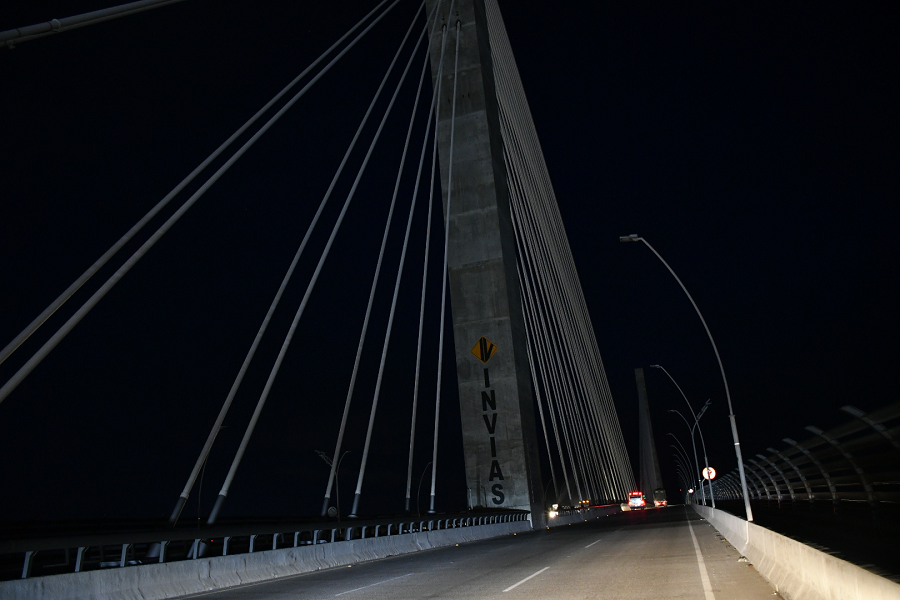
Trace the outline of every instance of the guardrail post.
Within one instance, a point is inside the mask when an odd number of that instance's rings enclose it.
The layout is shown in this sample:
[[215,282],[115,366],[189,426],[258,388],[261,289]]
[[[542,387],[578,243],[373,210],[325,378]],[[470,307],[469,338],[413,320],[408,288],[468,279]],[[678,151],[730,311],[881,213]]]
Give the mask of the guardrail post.
[[123,543],[122,546],[120,560],[120,567],[124,567],[126,562],[128,548],[132,545],[131,544]]
[[900,450],[900,441],[894,439],[887,429],[881,423],[876,423],[862,411],[850,405],[842,406],[841,410],[850,414],[856,417],[871,427],[894,447],[895,449]]
[[298,547],[298,541],[300,532],[299,531],[294,533],[294,542],[293,546],[296,547]]
[[[776,483],[774,479],[771,475],[765,468],[752,458],[748,458],[748,461],[754,464],[771,482],[776,493],[778,503],[780,507],[782,496],[781,492]],[[760,477],[761,482],[763,477]]]
[[249,552],[252,553],[254,552],[255,540],[258,534],[254,534],[250,536],[250,543]]
[[779,475],[787,488],[791,498],[792,503],[796,501],[795,493],[792,485],[781,469],[774,463],[776,462],[770,460],[761,454],[757,454],[757,457],[761,459],[764,462],[772,466],[772,467]]
[[[227,556],[228,554],[228,548],[231,537],[227,536],[223,538],[223,556]],[[161,557],[162,555],[162,548],[161,550]]]
[[346,527],[344,530],[344,540],[347,541],[351,540],[352,538],[353,527]]
[[365,537],[367,526],[363,526],[361,529],[361,539],[365,539]]
[[337,529],[331,529],[331,536],[330,540],[332,543],[335,542],[336,530]]
[[772,452],[776,455],[793,469],[803,484],[807,492],[809,502],[812,504],[814,501],[814,495],[807,480],[798,467],[780,452],[773,448],[767,448],[768,451]]
[[21,578],[24,579],[28,578],[30,576],[32,565],[32,559],[36,552],[37,551],[26,551],[23,566],[22,574]]
[[76,557],[75,572],[80,572],[82,566],[83,558],[86,547],[79,547],[76,553]]
[[832,496],[833,507],[834,507],[835,512],[839,504],[839,501],[836,488],[833,483],[830,474],[825,469],[821,462],[815,457],[811,451],[807,449],[791,438],[783,438],[784,442],[789,444],[802,453],[818,468],[826,483]]
[[877,506],[877,501],[875,497],[873,488],[870,484],[863,470],[853,458],[851,454],[845,450],[841,444],[835,439],[820,429],[814,426],[807,426],[806,429],[822,438],[843,456],[848,462],[857,475],[866,493],[868,502],[873,509]]
[[378,537],[379,533],[380,525],[376,525],[375,528],[375,534],[374,534],[376,538]]
[[[761,500],[761,494],[758,487],[755,482],[748,477],[747,481],[752,484],[756,491],[756,498]],[[754,472],[751,471],[749,465],[744,464],[745,469],[745,473],[752,474],[758,479],[759,479]],[[763,489],[767,497],[767,501],[771,498],[768,492],[763,483]]]

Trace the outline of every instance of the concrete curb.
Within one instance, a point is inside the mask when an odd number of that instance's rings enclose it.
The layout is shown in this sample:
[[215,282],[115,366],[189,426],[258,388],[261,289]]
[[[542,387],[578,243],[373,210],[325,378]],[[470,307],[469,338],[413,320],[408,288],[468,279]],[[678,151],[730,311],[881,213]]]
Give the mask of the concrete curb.
[[530,531],[530,521],[513,522],[398,535],[322,544],[228,556],[32,578],[23,580],[0,582],[0,596],[5,600],[157,600],[259,582],[439,547]]
[[794,540],[719,510],[694,504],[693,509],[711,524],[756,567],[759,572],[788,600],[897,600],[900,596],[900,585],[890,580]]

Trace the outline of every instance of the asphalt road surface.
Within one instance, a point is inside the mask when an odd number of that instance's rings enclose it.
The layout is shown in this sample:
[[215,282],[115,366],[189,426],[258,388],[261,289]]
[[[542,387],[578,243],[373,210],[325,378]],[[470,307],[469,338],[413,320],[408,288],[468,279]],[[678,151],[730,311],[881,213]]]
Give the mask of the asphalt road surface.
[[774,590],[750,564],[739,561],[741,555],[692,510],[679,506],[664,509],[628,512],[573,525],[443,548],[217,591],[185,596],[212,600],[301,599],[339,598],[345,600],[446,598],[451,599],[499,598],[607,599],[770,600],[778,597]]

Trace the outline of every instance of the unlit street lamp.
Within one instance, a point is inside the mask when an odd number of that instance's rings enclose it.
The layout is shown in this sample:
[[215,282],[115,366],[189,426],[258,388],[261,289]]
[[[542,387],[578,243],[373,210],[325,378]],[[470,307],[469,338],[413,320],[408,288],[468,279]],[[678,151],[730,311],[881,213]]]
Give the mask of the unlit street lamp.
[[709,329],[698,307],[686,288],[674,271],[655,249],[643,238],[635,234],[620,237],[620,242],[643,242],[657,257],[666,267],[679,284],[689,299],[700,319],[712,345],[719,365],[725,389],[729,412],[729,416],[740,477],[746,514],[748,523],[753,521],[743,463],[735,417],[734,413],[727,380],[724,369],[717,347]]

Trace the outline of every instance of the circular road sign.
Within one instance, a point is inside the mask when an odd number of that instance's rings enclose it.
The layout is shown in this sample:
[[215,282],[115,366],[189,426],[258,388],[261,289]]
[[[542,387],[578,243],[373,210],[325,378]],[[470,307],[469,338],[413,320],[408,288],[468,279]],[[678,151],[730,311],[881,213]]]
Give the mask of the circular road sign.
[[710,467],[705,467],[702,472],[703,477],[707,480],[711,480],[716,477],[716,473],[715,469]]

